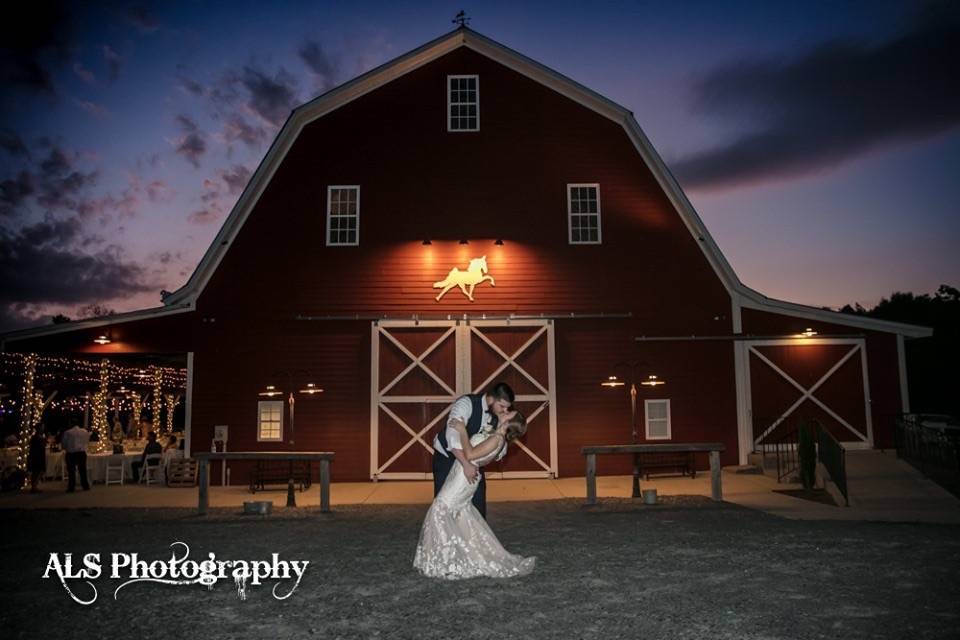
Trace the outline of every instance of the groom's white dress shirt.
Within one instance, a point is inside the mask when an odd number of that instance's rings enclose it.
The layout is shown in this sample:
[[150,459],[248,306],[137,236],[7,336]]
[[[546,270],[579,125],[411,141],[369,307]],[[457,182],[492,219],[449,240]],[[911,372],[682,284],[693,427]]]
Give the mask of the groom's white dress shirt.
[[[472,415],[473,404],[469,396],[462,396],[455,401],[450,410],[447,421],[445,431],[448,449],[463,449],[459,433],[453,423],[458,420],[462,421],[465,426]],[[481,430],[490,427],[493,416],[485,402],[481,423]],[[434,449],[445,456],[449,455],[440,442],[438,433],[433,442]],[[495,460],[499,461],[506,454],[506,446],[502,448]]]

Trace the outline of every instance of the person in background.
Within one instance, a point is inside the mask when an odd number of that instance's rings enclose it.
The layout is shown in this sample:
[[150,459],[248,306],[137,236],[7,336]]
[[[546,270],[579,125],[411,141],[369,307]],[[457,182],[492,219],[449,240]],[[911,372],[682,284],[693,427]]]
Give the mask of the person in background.
[[168,443],[164,448],[164,452],[178,449],[178,441],[176,435],[170,435],[168,439]]
[[38,425],[29,441],[29,446],[27,463],[27,467],[30,475],[31,486],[30,493],[40,493],[40,481],[46,470],[46,438],[43,432],[43,427]]
[[182,452],[178,445],[178,440],[176,436],[171,434],[168,438],[168,442],[164,449],[163,454],[162,462],[164,473],[164,481],[169,487],[169,475],[168,471],[170,460],[182,457]]
[[153,454],[163,454],[163,448],[157,440],[157,436],[155,432],[151,431],[147,434],[147,442],[141,455],[140,460],[132,463],[131,468],[134,481],[139,482],[140,476],[140,472],[146,462],[146,456]]
[[82,428],[77,423],[64,432],[61,439],[68,471],[68,485],[67,492],[74,492],[78,467],[82,487],[85,491],[90,489],[87,476],[87,455],[86,448],[90,438],[90,432]]

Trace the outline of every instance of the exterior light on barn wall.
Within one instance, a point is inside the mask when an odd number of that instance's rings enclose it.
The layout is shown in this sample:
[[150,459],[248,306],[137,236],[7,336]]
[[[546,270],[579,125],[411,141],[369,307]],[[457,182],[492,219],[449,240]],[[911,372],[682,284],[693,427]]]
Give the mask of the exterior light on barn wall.
[[641,382],[642,386],[643,385],[654,387],[665,384],[665,381],[661,380],[655,375],[649,375],[647,380]]
[[467,245],[469,244],[468,240],[464,239],[461,239],[459,242],[460,245]]
[[[626,369],[629,373],[630,384],[629,389],[629,394],[631,410],[631,444],[638,444],[637,411],[637,398],[638,392],[636,384],[636,371],[641,362],[636,360],[618,362],[615,367],[619,369]],[[633,453],[632,498],[640,497],[639,474],[640,476],[639,454]],[[600,385],[609,388],[626,387],[625,381],[621,381],[614,375],[610,375]]]
[[324,391],[323,389],[318,387],[313,383],[308,383],[305,389],[301,389],[300,392],[301,393],[312,395],[318,393],[323,393]]
[[276,389],[275,385],[267,385],[265,391],[260,392],[258,395],[266,397],[272,397],[283,394],[282,392]]
[[427,246],[428,246],[432,245],[432,241],[429,239],[425,239],[422,241],[422,245]]
[[617,376],[611,375],[605,381],[601,382],[601,386],[609,387],[613,388],[623,386],[626,384],[622,381],[618,380]]
[[799,334],[800,337],[806,337],[808,338],[817,335],[818,332],[809,327],[807,327],[804,331]]
[[503,240],[498,238],[498,239],[495,240],[494,244],[497,246],[503,246],[504,244]]
[[103,345],[111,343],[111,340],[108,334],[101,334],[92,341],[98,344]]

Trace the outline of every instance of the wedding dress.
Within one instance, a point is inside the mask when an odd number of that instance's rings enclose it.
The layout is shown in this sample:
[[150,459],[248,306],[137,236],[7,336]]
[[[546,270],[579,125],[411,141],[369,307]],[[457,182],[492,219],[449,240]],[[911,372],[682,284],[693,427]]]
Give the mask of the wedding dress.
[[[463,473],[461,463],[455,461],[440,491],[429,508],[422,527],[413,565],[422,575],[453,580],[484,576],[499,578],[526,575],[533,572],[537,556],[523,557],[506,551],[472,502],[477,483],[469,483]],[[481,467],[495,459],[507,442],[501,442],[500,448],[471,462]],[[469,438],[473,447],[493,436],[480,432]]]

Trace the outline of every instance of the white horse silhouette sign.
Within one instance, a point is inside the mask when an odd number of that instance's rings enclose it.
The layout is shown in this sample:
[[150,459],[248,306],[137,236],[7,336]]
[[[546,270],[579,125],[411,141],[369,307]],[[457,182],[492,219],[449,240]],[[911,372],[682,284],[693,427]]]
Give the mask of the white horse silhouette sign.
[[467,271],[462,271],[456,267],[452,268],[444,279],[433,284],[433,288],[442,289],[435,299],[438,301],[450,290],[455,287],[459,287],[461,291],[470,301],[474,301],[473,293],[475,286],[486,280],[490,280],[491,286],[495,286],[494,277],[487,275],[488,271],[486,256],[470,260]]

